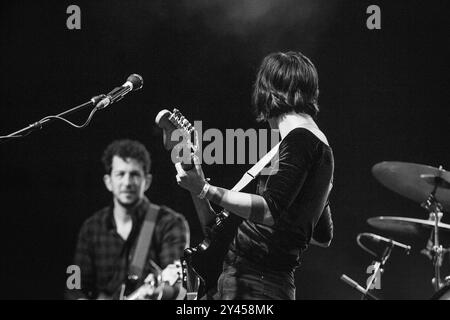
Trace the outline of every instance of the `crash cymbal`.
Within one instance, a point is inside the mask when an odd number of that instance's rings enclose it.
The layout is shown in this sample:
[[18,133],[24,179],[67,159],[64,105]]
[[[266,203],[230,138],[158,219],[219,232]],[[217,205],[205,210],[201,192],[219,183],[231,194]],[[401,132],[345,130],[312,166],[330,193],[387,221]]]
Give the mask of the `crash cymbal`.
[[[368,224],[376,228],[388,231],[401,233],[411,235],[423,235],[424,233],[428,234],[434,226],[435,222],[430,220],[426,220],[410,218],[403,217],[383,216],[373,217],[367,220]],[[440,222],[438,225],[440,233],[450,234],[450,225]]]
[[437,183],[437,188],[435,196],[437,200],[443,207],[444,211],[450,211],[450,172],[433,167],[425,165],[411,163],[397,162],[382,162],[373,166],[372,172],[377,180],[389,189],[419,203],[425,202]]

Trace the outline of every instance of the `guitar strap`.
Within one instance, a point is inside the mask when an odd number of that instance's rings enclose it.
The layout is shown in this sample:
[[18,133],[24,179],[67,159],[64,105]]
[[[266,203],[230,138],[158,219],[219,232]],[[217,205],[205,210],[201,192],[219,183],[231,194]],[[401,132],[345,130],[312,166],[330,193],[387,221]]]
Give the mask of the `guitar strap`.
[[152,203],[148,203],[145,218],[140,231],[138,240],[137,245],[135,249],[132,261],[128,273],[129,279],[139,279],[142,277],[149,250],[151,243],[156,221],[160,208],[160,207]]
[[239,191],[241,190],[254,179],[256,178],[256,177],[272,159],[278,151],[281,142],[280,142],[276,145],[262,158],[251,168],[246,172],[238,182],[231,190],[234,191]]
[[[235,191],[240,191],[256,177],[272,159],[276,154],[278,152],[279,146],[281,142],[276,145],[262,158],[251,168],[246,172],[235,186],[230,190]],[[315,135],[321,141],[328,146],[329,144],[324,134],[317,127],[313,126],[303,126],[302,128],[306,129]]]

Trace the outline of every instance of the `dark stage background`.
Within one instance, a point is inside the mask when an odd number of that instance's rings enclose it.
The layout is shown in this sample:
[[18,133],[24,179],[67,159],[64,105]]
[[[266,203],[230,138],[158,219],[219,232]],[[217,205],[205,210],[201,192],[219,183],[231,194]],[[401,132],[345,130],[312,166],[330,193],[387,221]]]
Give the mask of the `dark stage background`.
[[[319,124],[328,136],[334,150],[336,163],[335,182],[332,198],[336,237],[330,249],[310,247],[297,274],[298,299],[359,299],[359,294],[338,279],[343,272],[364,284],[368,275],[364,272],[372,258],[359,248],[354,238],[361,232],[387,233],[371,228],[365,221],[371,216],[390,215],[427,219],[427,214],[419,205],[384,188],[371,174],[371,166],[385,160],[412,162],[450,168],[449,138],[448,41],[448,14],[444,7],[445,1],[350,1],[326,0],[162,1],[118,1],[18,1],[1,3],[1,134],[11,133],[49,114],[56,114],[122,84],[130,73],[140,73],[144,78],[144,88],[96,115],[88,128],[76,131],[59,121],[25,138],[1,144],[0,278],[1,298],[60,299],[65,286],[67,266],[71,264],[77,233],[83,221],[94,212],[108,203],[110,196],[103,186],[100,158],[104,147],[114,139],[126,137],[141,140],[152,151],[154,183],[148,195],[154,202],[169,205],[186,216],[191,226],[193,243],[202,239],[189,195],[175,184],[175,172],[168,153],[163,149],[159,132],[154,126],[154,118],[159,110],[178,106],[190,120],[203,120],[203,128],[249,128],[257,126],[250,111],[250,96],[256,69],[264,56],[273,51],[298,50],[311,57],[319,71],[321,112]],[[395,250],[382,278],[382,290],[377,294],[386,299],[427,299],[434,293],[430,281],[433,275],[432,263],[419,253],[426,240],[389,235],[414,246],[414,251],[409,257]],[[215,165],[203,168],[216,185],[231,187],[248,165]],[[382,30],[368,30],[366,7],[375,3],[381,7]],[[66,7],[75,3],[81,7],[81,30],[68,30]],[[86,111],[71,118],[81,123],[87,117]],[[450,262],[447,258],[444,273],[448,275]],[[442,221],[450,222],[448,214]]]

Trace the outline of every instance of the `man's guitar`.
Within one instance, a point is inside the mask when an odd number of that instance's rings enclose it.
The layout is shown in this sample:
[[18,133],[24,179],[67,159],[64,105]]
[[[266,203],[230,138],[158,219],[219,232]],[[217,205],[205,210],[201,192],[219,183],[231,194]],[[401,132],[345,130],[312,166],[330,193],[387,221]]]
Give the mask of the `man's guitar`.
[[[216,216],[215,223],[211,228],[209,233],[203,241],[195,247],[186,249],[184,253],[183,262],[183,283],[188,292],[187,297],[194,297],[197,291],[198,297],[209,296],[213,294],[217,287],[217,282],[222,270],[222,263],[227,252],[230,243],[234,237],[237,230],[238,225],[242,222],[242,218],[231,214],[224,209]],[[171,112],[165,109],[159,112],[155,120],[156,124],[163,130],[163,142],[166,149],[172,152],[174,162],[181,162],[184,170],[189,170],[193,168],[192,160],[191,156],[198,150],[198,135],[196,130],[188,120],[176,109]]]
[[[127,281],[127,283],[122,285],[118,291],[114,295],[110,296],[102,293],[97,297],[97,300],[157,300],[166,299],[163,294],[167,287],[173,287],[180,279],[183,272],[181,262],[176,260],[174,264],[170,264],[162,271],[153,261],[149,261],[154,265],[154,272],[148,274],[146,278],[142,281],[132,280]],[[176,297],[170,297],[171,299],[180,300],[185,298],[186,290],[182,287],[180,287]]]

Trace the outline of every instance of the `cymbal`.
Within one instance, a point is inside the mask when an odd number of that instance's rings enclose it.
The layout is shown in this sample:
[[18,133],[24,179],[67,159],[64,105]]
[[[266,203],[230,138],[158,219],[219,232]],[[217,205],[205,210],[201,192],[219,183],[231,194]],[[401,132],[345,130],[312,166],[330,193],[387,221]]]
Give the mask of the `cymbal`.
[[450,189],[450,182],[446,181],[444,178],[431,174],[421,174],[420,177],[422,179],[430,185],[432,186],[436,186],[439,188]]
[[373,166],[372,173],[378,181],[389,189],[416,202],[422,203],[426,201],[436,185],[438,186],[435,195],[437,200],[443,207],[444,211],[450,211],[450,172],[433,167],[414,163],[394,162],[382,162]]
[[[376,228],[382,229],[382,230],[414,235],[421,235],[426,232],[430,232],[433,227],[435,223],[434,221],[418,219],[402,217],[384,216],[380,216],[378,217],[372,217],[367,220],[368,224]],[[441,222],[438,225],[440,233],[450,234],[450,224],[446,224]]]

